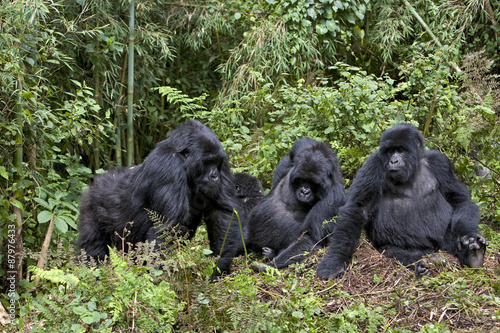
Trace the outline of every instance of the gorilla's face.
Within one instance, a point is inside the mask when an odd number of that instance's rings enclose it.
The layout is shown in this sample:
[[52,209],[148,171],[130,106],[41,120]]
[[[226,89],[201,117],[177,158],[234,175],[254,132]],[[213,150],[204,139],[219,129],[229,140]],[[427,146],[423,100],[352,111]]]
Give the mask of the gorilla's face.
[[409,152],[406,148],[399,146],[386,147],[388,148],[383,150],[382,154],[385,165],[384,166],[387,171],[387,175],[390,180],[395,183],[404,183],[408,181],[414,171],[411,164],[407,162],[409,159]]
[[313,205],[323,198],[325,194],[325,190],[328,185],[332,186],[334,184],[330,184],[329,177],[331,174],[330,164],[324,156],[316,151],[305,151],[304,154],[300,154],[295,157],[295,165],[290,172],[290,184],[291,190],[294,194],[297,200],[301,203],[309,206]]
[[319,186],[315,183],[310,180],[300,178],[296,178],[292,180],[291,185],[290,185],[295,196],[298,201],[304,204],[313,206],[318,200],[318,190]]
[[190,145],[183,148],[179,153],[183,160],[183,164],[187,175],[190,188],[196,193],[201,193],[209,199],[215,198],[219,192],[221,187],[221,174],[226,162],[226,154],[215,135],[213,140],[208,140],[205,136],[203,140],[192,140]]
[[216,155],[206,155],[205,158],[194,160],[186,159],[186,164],[190,164],[189,169],[190,173],[187,173],[192,184],[191,188],[196,190],[194,192],[201,192],[209,198],[214,198],[220,190],[221,184],[221,171],[224,159]]
[[420,164],[420,160],[424,153],[423,138],[418,130],[411,127],[400,125],[388,130],[382,135],[380,144],[379,153],[388,180],[395,184],[402,184],[411,181],[418,170]]

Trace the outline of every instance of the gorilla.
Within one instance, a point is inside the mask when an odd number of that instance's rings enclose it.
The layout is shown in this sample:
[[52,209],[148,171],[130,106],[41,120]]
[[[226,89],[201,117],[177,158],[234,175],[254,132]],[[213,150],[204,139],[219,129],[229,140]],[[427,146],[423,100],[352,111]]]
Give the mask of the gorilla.
[[236,193],[236,197],[239,202],[243,214],[248,215],[252,208],[256,206],[259,201],[264,197],[264,190],[259,179],[247,173],[236,173],[234,176],[234,181]]
[[474,268],[482,266],[486,247],[490,243],[477,231],[480,215],[478,206],[472,202],[469,192],[463,183],[454,176],[449,158],[437,151],[425,149],[423,136],[415,126],[403,123],[390,128],[381,135],[379,150],[370,155],[364,166],[358,171],[350,188],[346,204],[340,210],[335,232],[328,240],[329,250],[318,266],[317,275],[325,279],[338,277],[344,272],[356,248],[362,229],[366,230],[368,236],[377,250],[397,259],[405,266],[413,265],[417,277],[431,274],[422,256],[441,250],[447,251],[457,257],[461,264]]
[[[322,246],[327,234],[333,231],[333,223],[328,223],[323,227],[323,222],[331,219],[337,215],[339,207],[343,205],[346,199],[345,191],[338,159],[334,150],[326,143],[307,138],[302,138],[293,145],[289,153],[278,165],[273,178],[273,186],[271,190],[251,212],[248,222],[250,231],[249,248],[255,252],[262,253],[273,261],[266,264],[281,269],[302,260],[304,251],[313,251]],[[267,265],[257,265],[252,268],[258,270],[265,270]]]
[[[156,247],[167,246],[161,236],[164,232],[184,234],[188,239],[193,237],[202,220],[206,222],[211,251],[219,255],[226,231],[234,209],[239,209],[233,177],[226,155],[218,138],[210,129],[198,121],[192,120],[176,128],[165,140],[157,144],[142,164],[131,168],[115,168],[95,178],[93,183],[81,198],[78,247],[85,250],[87,255],[97,260],[103,260],[108,253],[108,247],[114,244],[121,249],[121,238],[125,237],[125,242],[133,244],[144,241],[156,241]],[[239,232],[238,223],[232,223],[224,248],[218,263],[219,270],[214,276],[229,272],[232,259],[239,245],[234,243],[238,241]],[[151,212],[158,214],[164,219],[160,225],[154,224],[150,217]]]
[[296,141],[292,146],[290,150],[288,155],[284,156],[276,168],[275,172],[274,172],[272,184],[272,188],[276,187],[279,182],[290,170],[293,166],[293,161],[298,153],[304,149],[313,145],[317,143],[317,141],[313,139],[308,137],[304,137]]
[[[236,201],[237,199],[239,209],[237,209],[240,217],[242,238],[240,235],[241,241],[235,242],[234,254],[235,256],[245,254],[244,244],[247,243],[250,236],[249,232],[248,219],[250,212],[264,196],[264,190],[259,179],[247,173],[242,172],[234,174],[234,182],[236,194]],[[234,223],[238,225],[238,221],[235,216]]]

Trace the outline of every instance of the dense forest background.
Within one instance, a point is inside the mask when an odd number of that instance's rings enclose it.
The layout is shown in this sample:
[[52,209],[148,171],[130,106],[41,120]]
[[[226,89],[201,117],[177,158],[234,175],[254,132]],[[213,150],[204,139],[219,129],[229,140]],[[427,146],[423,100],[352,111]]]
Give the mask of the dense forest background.
[[[130,1],[9,0],[0,2],[0,289],[8,296],[10,272],[15,271],[16,294],[1,299],[6,309],[14,297],[17,317],[7,330],[116,331],[337,331],[436,331],[499,328],[500,286],[498,268],[488,265],[479,273],[468,270],[448,269],[422,282],[399,276],[406,284],[383,285],[382,280],[395,281],[379,272],[355,271],[339,282],[321,282],[314,277],[316,257],[288,271],[257,275],[248,270],[246,257],[236,264],[234,276],[212,285],[206,281],[214,260],[203,255],[207,243],[202,231],[185,249],[181,247],[164,256],[139,249],[141,261],[117,253],[104,267],[84,267],[74,262],[79,198],[94,175],[114,166],[127,165],[127,154],[136,165],[177,125],[189,119],[199,119],[219,136],[235,172],[245,171],[257,176],[268,189],[274,168],[296,139],[307,136],[328,142],[337,150],[347,186],[372,150],[376,149],[381,132],[400,121],[412,122],[425,134],[428,148],[440,150],[453,161],[457,177],[466,183],[481,211],[481,230],[490,241],[489,258],[500,248],[500,161],[500,0],[316,0],[240,0],[135,1],[134,88],[129,94],[128,85]],[[127,97],[133,93],[133,141],[127,141]],[[370,293],[349,287],[346,281],[369,274]],[[162,269],[149,266],[152,260],[166,262]],[[386,299],[372,299],[377,286]],[[422,301],[421,292],[435,293]],[[402,295],[408,289],[420,296]]]

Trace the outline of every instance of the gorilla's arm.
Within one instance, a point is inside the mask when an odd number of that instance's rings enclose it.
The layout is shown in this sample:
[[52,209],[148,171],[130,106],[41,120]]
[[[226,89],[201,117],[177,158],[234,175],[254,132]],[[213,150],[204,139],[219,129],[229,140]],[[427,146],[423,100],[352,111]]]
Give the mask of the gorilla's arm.
[[384,178],[384,172],[378,156],[375,152],[369,158],[365,164],[358,172],[352,185],[351,185],[346,204],[340,208],[335,230],[328,240],[329,249],[324,258],[320,263],[317,270],[317,275],[325,279],[338,277],[343,273],[357,247],[361,232],[369,222],[370,217],[373,213],[371,210],[375,208],[379,199]]
[[444,249],[456,255],[461,264],[476,268],[482,266],[486,247],[489,244],[483,236],[477,230],[480,218],[479,208],[471,199],[470,193],[464,184],[457,179],[453,173],[451,164],[448,158],[444,155],[437,151],[430,151],[426,154],[429,164],[429,168],[439,182],[439,189],[452,208],[452,214],[450,226],[446,233]]
[[[321,242],[317,242],[305,231],[299,238],[282,251],[269,262],[265,265],[257,266],[260,270],[265,270],[265,266],[271,266],[279,269],[287,267],[292,264],[301,262],[305,257],[304,253],[309,252],[313,252],[318,249],[317,245]],[[263,249],[271,250],[267,248]]]
[[293,166],[293,164],[289,156],[288,155],[283,157],[283,158],[276,168],[276,169],[273,176],[272,187],[273,188],[278,184],[283,177],[287,175],[290,170]]
[[[226,161],[222,167],[220,172],[221,182],[221,188],[217,196],[205,212],[204,216],[204,220],[207,226],[207,231],[211,249],[215,255],[220,255],[218,262],[218,267],[219,271],[214,273],[211,278],[216,278],[221,274],[226,274],[230,273],[230,267],[232,262],[232,258],[242,251],[243,245],[237,214],[232,212],[236,209],[238,212],[242,211],[235,196],[235,190],[234,179],[230,169],[229,165]],[[245,217],[240,214],[242,226],[244,229]],[[227,231],[227,235],[223,249],[222,247],[226,233]]]
[[308,214],[304,222],[305,228],[314,240],[322,241],[328,234],[332,233],[335,228],[335,224],[331,223],[323,224],[323,222],[331,220],[334,217],[339,215],[339,208],[343,206],[346,201],[346,197],[343,186],[333,186],[330,190],[326,198],[323,199],[315,204]]
[[[212,279],[224,274],[228,274],[230,271],[230,267],[232,262],[232,258],[236,256],[242,246],[242,239],[239,230],[238,218],[228,206],[221,207],[219,206],[214,206],[212,210],[204,217],[207,227],[211,248],[216,256],[220,255],[217,266],[218,266],[219,271],[212,274]],[[223,245],[228,226],[229,230],[225,242]],[[229,226],[232,217],[232,221],[230,227]]]
[[450,204],[453,210],[451,228],[452,233],[459,234],[469,234],[477,232],[477,226],[479,222],[480,215],[478,207],[471,199],[470,193],[464,184],[457,179],[453,173],[451,163],[447,157],[437,151],[428,151],[426,155],[429,163],[429,168],[439,182],[439,189],[445,198]]

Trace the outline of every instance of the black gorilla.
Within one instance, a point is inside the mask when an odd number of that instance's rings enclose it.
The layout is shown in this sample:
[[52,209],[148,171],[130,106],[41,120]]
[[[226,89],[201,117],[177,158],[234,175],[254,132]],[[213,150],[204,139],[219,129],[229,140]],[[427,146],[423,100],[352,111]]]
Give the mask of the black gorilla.
[[[142,164],[131,168],[112,169],[105,174],[96,177],[93,184],[81,199],[78,246],[88,255],[101,261],[108,252],[107,246],[114,243],[121,248],[120,238],[115,233],[123,236],[124,228],[128,229],[125,240],[133,244],[143,241],[156,241],[158,246],[163,241],[157,238],[166,230],[178,232],[192,239],[203,218],[206,223],[211,250],[218,255],[234,208],[239,209],[235,194],[235,186],[226,155],[216,135],[208,128],[199,122],[192,120],[176,128],[166,140],[159,143]],[[231,262],[238,245],[233,243],[238,241],[239,232],[237,223],[233,223],[218,264],[221,273],[229,272]],[[165,218],[162,226],[154,226],[150,216],[151,211]],[[126,223],[132,221],[132,226]]]
[[305,137],[296,141],[292,146],[290,150],[288,155],[284,156],[276,168],[273,177],[272,188],[276,187],[276,186],[285,175],[287,175],[290,170],[293,166],[293,161],[298,153],[304,149],[316,144],[318,142],[311,138]]
[[[323,222],[337,215],[339,207],[344,204],[346,197],[339,163],[335,152],[327,143],[319,142],[309,138],[304,138],[297,141],[292,147],[289,155],[284,157],[276,169],[273,181],[274,185],[271,190],[251,212],[249,220],[250,235],[249,244],[250,249],[256,252],[261,252],[273,260],[267,265],[282,268],[302,260],[304,251],[312,251],[322,246],[327,234],[332,232],[333,224],[329,223],[323,228]],[[257,266],[256,268],[263,270],[266,266]]]
[[242,213],[246,216],[257,204],[264,196],[264,190],[259,179],[247,173],[236,173],[234,176],[234,181],[236,192],[236,198],[238,199],[240,208],[242,209]]
[[[242,227],[243,240],[239,241],[235,244],[235,255],[240,255],[244,254],[243,242],[248,243],[248,239],[250,238],[248,220],[250,212],[261,200],[264,196],[264,190],[259,180],[255,177],[247,173],[236,173],[234,176],[234,181],[236,193],[236,198],[238,201],[239,210],[238,211]],[[236,216],[234,219],[234,223],[238,223]]]
[[488,243],[477,231],[480,215],[477,205],[472,202],[468,190],[453,174],[451,164],[447,157],[438,151],[425,150],[424,139],[417,128],[409,124],[398,124],[382,134],[378,151],[372,154],[364,165],[358,172],[349,191],[347,203],[341,208],[335,232],[329,239],[329,250],[319,265],[317,272],[318,276],[324,278],[334,278],[343,273],[355,250],[362,229],[366,230],[376,249],[406,265],[415,264],[415,273],[417,277],[430,274],[426,264],[420,260],[422,256],[439,250],[445,250],[456,256],[462,264],[475,268],[482,266],[485,250]]

